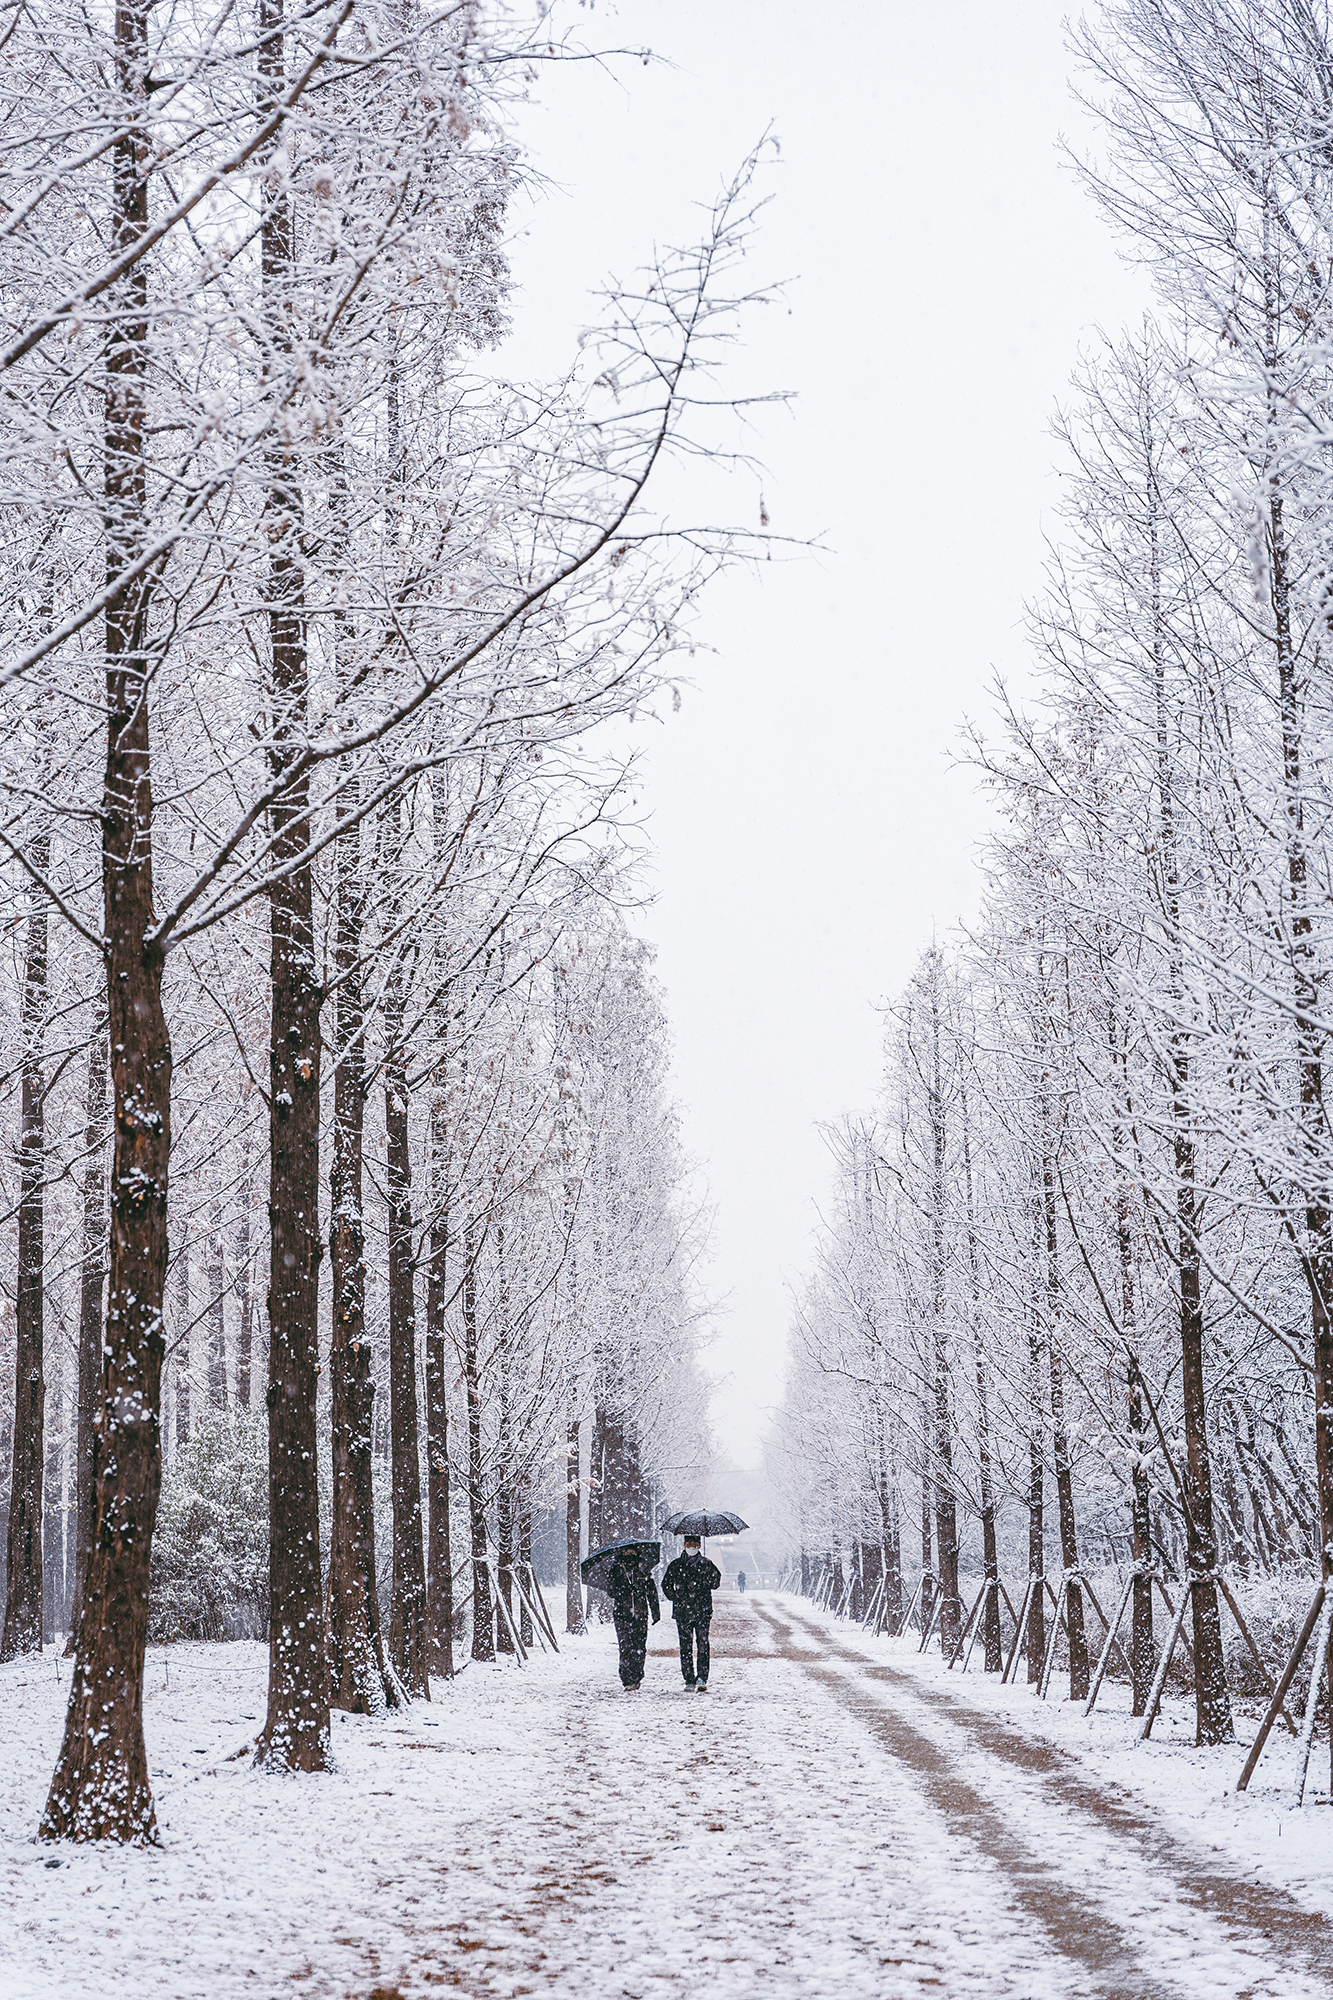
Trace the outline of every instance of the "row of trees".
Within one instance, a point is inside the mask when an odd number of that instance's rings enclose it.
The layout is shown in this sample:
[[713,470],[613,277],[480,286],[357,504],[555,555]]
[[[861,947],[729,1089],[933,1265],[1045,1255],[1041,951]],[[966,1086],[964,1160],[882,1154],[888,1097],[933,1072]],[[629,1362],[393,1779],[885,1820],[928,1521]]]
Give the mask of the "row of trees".
[[[839,1199],[799,1321],[788,1440],[820,1466],[797,1500],[808,1548],[869,1539],[898,1574],[910,1566],[897,1509],[908,1492],[921,1499],[921,1566],[938,1577],[946,1646],[959,1629],[958,1554],[964,1522],[980,1525],[980,1570],[995,1576],[1006,1501],[1025,1510],[1028,1572],[1047,1570],[1047,1496],[1053,1480],[1073,1695],[1088,1690],[1084,1568],[1092,1554],[1135,1567],[1132,1669],[1141,1714],[1153,1663],[1151,1571],[1164,1563],[1190,1589],[1198,1740],[1230,1739],[1218,1569],[1333,1569],[1333,1138],[1327,1094],[1330,949],[1329,460],[1333,410],[1333,43],[1327,9],[1299,0],[1124,0],[1080,33],[1077,45],[1107,137],[1107,165],[1083,169],[1093,195],[1157,282],[1158,316],[1088,358],[1062,426],[1068,500],[1045,591],[1031,614],[1033,698],[1002,702],[1002,734],[972,746],[999,804],[983,919],[963,942],[928,953],[890,1020],[886,1093],[872,1116],[833,1135]],[[1037,1592],[1027,1653],[1034,1678],[1047,1635]],[[992,1593],[986,1662],[998,1663],[1000,1606]]]
[[[503,128],[506,97],[550,53],[459,1],[434,11],[340,0],[216,10],[129,0],[96,20],[76,5],[0,10],[0,444],[7,730],[0,752],[0,866],[11,946],[5,1073],[14,1115],[11,1452],[4,1655],[41,1645],[49,1320],[77,1378],[75,1451],[65,1481],[76,1529],[75,1660],[68,1720],[41,1832],[49,1837],[151,1839],[154,1832],[140,1703],[164,1411],[183,1445],[206,1407],[263,1405],[268,1443],[270,1697],[258,1755],[281,1769],[316,1770],[328,1760],[329,1702],[369,1706],[448,1667],[458,1597],[473,1597],[473,1648],[491,1645],[490,1594],[525,1546],[533,1508],[557,1478],[576,1550],[580,1436],[627,1505],[704,1450],[681,1162],[662,1094],[664,1027],[645,961],[617,915],[627,864],[617,832],[631,777],[604,732],[666,690],[696,594],[738,538],[700,529],[677,535],[648,505],[661,469],[717,437],[712,385],[704,438],[690,427],[701,385],[742,304],[734,278],[751,230],[753,162],[717,205],[704,239],[612,295],[572,377],[540,392],[500,383],[466,361],[505,331],[505,206],[521,166]],[[376,1439],[391,1475],[392,1584],[388,1636],[380,1631],[374,1540]],[[451,1503],[471,1537],[461,1592]]]

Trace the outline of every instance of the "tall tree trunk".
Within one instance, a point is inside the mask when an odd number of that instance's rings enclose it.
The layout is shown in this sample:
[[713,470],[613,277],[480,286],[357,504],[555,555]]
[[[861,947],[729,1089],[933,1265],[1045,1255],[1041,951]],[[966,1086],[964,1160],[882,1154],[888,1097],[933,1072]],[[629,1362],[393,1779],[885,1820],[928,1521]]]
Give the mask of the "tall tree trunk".
[[[1201,1745],[1230,1742],[1234,1735],[1225,1672],[1215,1571],[1216,1561],[1211,1472],[1207,1431],[1200,1240],[1202,1218],[1190,1100],[1190,1055],[1183,1027],[1169,1036],[1169,1073],[1176,1203],[1177,1308],[1182,1358],[1181,1377],[1186,1464],[1181,1497],[1186,1519],[1188,1584],[1192,1599],[1197,1742]],[[1180,925],[1179,867],[1174,808],[1174,774],[1165,689],[1165,649],[1160,627],[1155,634],[1155,683],[1162,897],[1166,926],[1170,993],[1181,996],[1184,987]]]
[[178,1453],[188,1445],[192,1435],[191,1302],[188,1243],[183,1225],[178,1225],[176,1232],[178,1247],[175,1261],[174,1284],[176,1323],[174,1334],[172,1375],[175,1393],[175,1445]]
[[62,1471],[62,1435],[63,1371],[58,1354],[49,1387],[51,1396],[44,1426],[43,1526],[42,1539],[42,1646],[54,1645],[61,1629],[64,1557],[64,1535]]
[[372,1345],[365,1326],[365,1270],[363,1217],[365,1074],[364,1025],[361,974],[361,888],[357,858],[359,835],[355,825],[342,827],[336,844],[337,888],[334,1121],[330,1178],[331,1328],[330,1353],[332,1480],[327,1622],[331,1705],[352,1713],[376,1714],[397,1698],[386,1676],[377,1591],[373,1481],[374,1370]]
[[1210,1453],[1207,1439],[1199,1240],[1200,1220],[1195,1178],[1195,1148],[1184,1121],[1183,1094],[1187,1087],[1187,1059],[1178,1048],[1175,1153],[1177,1187],[1179,1312],[1182,1361],[1183,1418],[1187,1449],[1184,1493],[1194,1646],[1197,1744],[1218,1744],[1233,1741],[1234,1733],[1225,1670],[1218,1599]]
[[938,984],[938,960],[933,961],[937,972],[931,987],[932,1069],[929,1096],[932,1151],[931,1209],[932,1251],[932,1354],[936,1522],[941,1605],[940,1636],[946,1658],[956,1647],[961,1621],[958,1578],[959,1558],[956,1496],[954,1490],[947,1323],[945,1213],[946,1131],[941,1048],[941,1024]]
[[607,1436],[608,1416],[600,1391],[595,1388],[590,1455],[588,1546],[590,1551],[605,1544],[609,1539],[609,1499],[607,1491]]
[[[41,1650],[43,1639],[44,1442],[45,1415],[44,1328],[45,1115],[43,1063],[48,974],[49,918],[46,896],[34,890],[27,923],[20,1024],[21,1058],[18,1149],[19,1183],[16,1301],[15,1395],[4,1621],[0,1661]],[[43,834],[35,845],[36,866],[45,875],[49,860],[49,835]]]
[[[1069,1650],[1070,1700],[1086,1700],[1089,1682],[1089,1664],[1081,1583],[1070,1574],[1078,1569],[1077,1533],[1072,1484],[1072,1465],[1066,1425],[1063,1367],[1058,1334],[1059,1287],[1054,1164],[1049,1152],[1043,1161],[1043,1201],[1046,1259],[1047,1337],[1052,1419],[1052,1441],[1065,1585],[1065,1613]],[[1048,1108],[1043,1104],[1041,1115],[1045,1121]]]
[[499,1653],[510,1655],[515,1651],[511,1634],[514,1606],[512,1574],[515,1551],[515,1508],[511,1398],[511,1338],[505,1226],[497,1222],[495,1232],[500,1324],[496,1508],[497,1590],[508,1616],[497,1621],[496,1643]]
[[425,1573],[416,1361],[415,1267],[412,1234],[412,1192],[408,1121],[408,1092],[404,1052],[397,1038],[402,1026],[401,997],[386,1010],[386,1035],[392,1038],[384,1072],[387,1153],[389,1336],[393,1536],[392,1594],[389,1640],[390,1656],[404,1688],[410,1696],[429,1696]]
[[107,1045],[105,1021],[100,1012],[89,1042],[86,1098],[77,1385],[77,1426],[73,1484],[75,1559],[68,1654],[75,1654],[93,1524],[94,1431],[101,1360],[104,1282],[106,1274],[107,1180],[105,1151],[106,1133]]
[[[526,1492],[520,1492],[518,1504],[517,1553],[525,1593],[530,1592],[532,1556],[532,1511]],[[525,1594],[519,1613],[519,1635],[524,1646],[530,1648],[533,1642],[532,1621]]]
[[221,1199],[215,1196],[209,1212],[206,1270],[209,1394],[210,1406],[216,1410],[226,1409],[228,1402],[227,1358],[225,1324],[225,1302],[226,1280]]
[[1003,1662],[1001,1611],[998,1586],[998,1560],[993,1462],[989,1408],[989,1387],[981,1324],[981,1290],[967,1088],[960,1085],[961,1127],[968,1248],[970,1309],[977,1397],[978,1468],[983,1549],[983,1575],[987,1589],[983,1607],[984,1671],[1000,1672]]
[[877,1394],[876,1415],[878,1466],[877,1486],[879,1502],[882,1546],[886,1577],[886,1610],[890,1632],[896,1635],[901,1627],[904,1608],[896,1485],[896,1466],[891,1467],[886,1437],[883,1410]]
[[470,1229],[465,1243],[462,1300],[464,1331],[463,1367],[468,1427],[468,1495],[472,1570],[473,1606],[471,1658],[478,1661],[493,1661],[495,1654],[492,1626],[493,1616],[484,1501],[482,1416],[476,1299],[475,1247]]
[[[1326,1582],[1333,1578],[1333,1216],[1325,1194],[1331,1134],[1323,1086],[1322,968],[1315,948],[1309,902],[1303,806],[1302,747],[1303,693],[1299,683],[1291,629],[1289,565],[1281,492],[1274,480],[1270,505],[1271,555],[1285,792],[1287,877],[1290,906],[1300,1112],[1306,1170],[1305,1239],[1302,1262],[1311,1300],[1316,1471],[1321,1573]],[[1333,1692],[1333,1652],[1325,1663]]]
[[582,1507],[580,1424],[573,1390],[571,1387],[566,1431],[565,1537],[566,1547],[566,1631],[576,1635],[584,1631],[583,1602],[581,1578],[581,1523]]
[[438,1087],[432,1109],[432,1154],[436,1172],[436,1211],[432,1222],[428,1276],[425,1358],[428,1523],[427,1528],[427,1608],[429,1672],[447,1679],[453,1676],[453,1625],[454,1611],[450,1516],[451,1486],[449,1455],[447,1344],[447,1288],[448,1215],[442,1199],[443,1162],[446,1146],[444,1094]]
[[236,1402],[239,1409],[250,1410],[252,1397],[254,1292],[251,1237],[251,1191],[249,1141],[243,1140],[243,1159],[240,1218],[237,1232],[238,1328],[236,1377]]
[[1029,1432],[1029,1483],[1028,1502],[1029,1524],[1029,1577],[1032,1582],[1032,1600],[1028,1621],[1026,1653],[1028,1682],[1035,1683],[1039,1680],[1045,1645],[1044,1534],[1044,1477],[1041,1378],[1041,1336],[1034,1311],[1029,1337],[1029,1361],[1031,1428]]
[[[104,491],[109,599],[105,620],[108,728],[102,819],[105,953],[115,1135],[111,1191],[110,1270],[94,1455],[95,1517],[64,1736],[40,1830],[42,1837],[150,1841],[156,1828],[141,1726],[151,1546],[161,1479],[159,1422],[167,1236],[171,1047],[161,994],[162,955],[153,934],[152,819],[147,582],[116,585],[145,543],[148,531],[144,453],[148,261],[139,257],[111,295],[112,315],[107,336]],[[146,107],[149,61],[146,0],[118,0],[114,22],[116,90],[126,115],[112,152],[112,255],[139,240],[148,227]]]
[[[264,509],[268,556],[268,614],[273,717],[272,763],[276,777],[288,779],[270,811],[270,1232],[268,1409],[270,1536],[269,1692],[257,1761],[281,1769],[312,1771],[328,1768],[330,1728],[321,1577],[316,1409],[318,1361],[319,1183],[321,992],[315,950],[308,771],[298,765],[307,729],[308,677],[301,549],[302,498],[291,436],[279,434],[270,448]],[[288,185],[279,181],[264,190],[260,258],[268,336],[280,363],[290,360],[295,218]],[[281,0],[261,0],[259,66],[263,103],[275,103],[285,82]]]

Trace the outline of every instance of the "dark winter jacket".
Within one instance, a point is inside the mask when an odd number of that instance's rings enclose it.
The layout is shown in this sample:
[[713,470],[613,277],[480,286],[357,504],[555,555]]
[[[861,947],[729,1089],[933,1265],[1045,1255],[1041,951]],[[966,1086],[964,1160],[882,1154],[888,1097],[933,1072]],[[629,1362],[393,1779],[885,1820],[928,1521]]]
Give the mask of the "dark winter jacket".
[[649,1618],[655,1623],[660,1621],[660,1604],[655,1583],[650,1572],[645,1571],[639,1561],[618,1557],[613,1560],[608,1575],[607,1588],[616,1614]]
[[693,1624],[709,1619],[712,1612],[712,1592],[721,1587],[722,1577],[717,1567],[699,1554],[683,1554],[673,1560],[664,1573],[662,1584],[663,1591],[673,1602],[673,1617],[679,1622]]

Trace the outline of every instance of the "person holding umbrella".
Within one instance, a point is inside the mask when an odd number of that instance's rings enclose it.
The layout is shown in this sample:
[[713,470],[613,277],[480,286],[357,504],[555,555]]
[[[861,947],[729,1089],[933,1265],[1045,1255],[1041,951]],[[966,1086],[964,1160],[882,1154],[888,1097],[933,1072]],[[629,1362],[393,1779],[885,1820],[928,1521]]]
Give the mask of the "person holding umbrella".
[[605,1575],[605,1587],[611,1599],[619,1649],[619,1675],[625,1691],[637,1691],[644,1676],[649,1616],[655,1624],[660,1621],[660,1604],[652,1573],[655,1545],[633,1544],[616,1549]]
[[710,1662],[709,1634],[712,1611],[712,1594],[723,1582],[717,1566],[702,1556],[699,1534],[684,1534],[684,1550],[667,1568],[662,1581],[663,1592],[672,1600],[674,1618],[677,1624],[682,1672],[686,1689],[707,1690]]

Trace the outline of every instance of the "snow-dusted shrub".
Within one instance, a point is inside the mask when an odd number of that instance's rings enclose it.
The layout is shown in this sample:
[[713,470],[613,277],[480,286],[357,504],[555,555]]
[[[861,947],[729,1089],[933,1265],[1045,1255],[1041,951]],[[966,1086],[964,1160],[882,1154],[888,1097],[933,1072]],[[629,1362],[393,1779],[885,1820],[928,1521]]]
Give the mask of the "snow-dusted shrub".
[[148,1636],[156,1643],[262,1637],[267,1630],[268,1550],[267,1433],[262,1411],[210,1411],[164,1478],[152,1556]]
[[[1228,1574],[1228,1582],[1248,1628],[1274,1679],[1280,1674],[1306,1616],[1317,1581],[1312,1570],[1278,1573],[1260,1573],[1245,1579]],[[1262,1701],[1267,1691],[1249,1648],[1224,1603],[1222,1610],[1226,1669],[1232,1694]],[[1313,1646],[1309,1647],[1287,1700],[1288,1711],[1305,1702]]]

